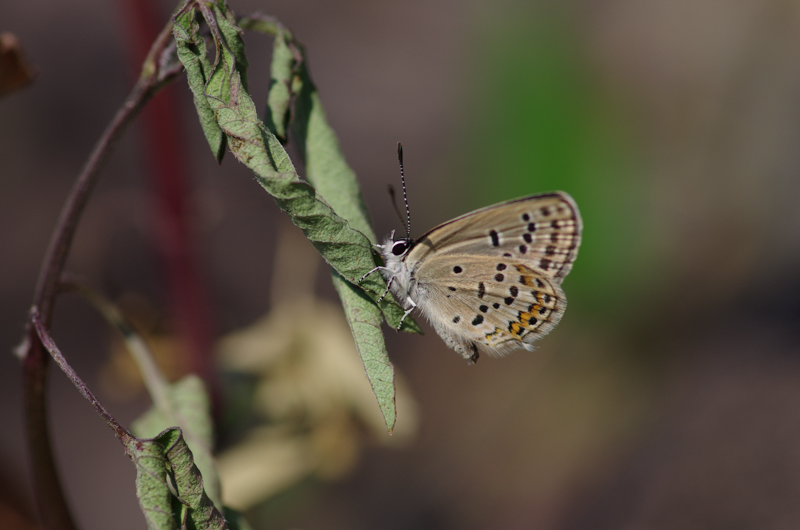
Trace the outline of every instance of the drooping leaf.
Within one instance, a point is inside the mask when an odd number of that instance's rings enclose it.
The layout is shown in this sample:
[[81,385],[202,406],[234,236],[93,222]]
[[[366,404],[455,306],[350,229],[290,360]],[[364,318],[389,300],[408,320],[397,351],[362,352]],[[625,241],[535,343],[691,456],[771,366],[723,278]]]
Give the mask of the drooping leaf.
[[[336,135],[328,123],[317,91],[303,62],[298,77],[301,81],[298,93],[294,99],[294,118],[291,124],[293,138],[297,139],[304,162],[308,179],[329,202],[337,213],[347,219],[351,226],[365,234],[371,241],[375,239],[355,173],[347,163],[340,149]],[[367,375],[389,431],[393,430],[396,418],[394,368],[389,359],[381,329],[381,314],[360,289],[348,283],[334,271],[333,276],[334,285],[340,297]],[[402,314],[398,312],[394,318],[401,318]],[[391,311],[398,306],[388,306]]]
[[184,67],[192,94],[202,129],[215,159],[220,163],[225,153],[226,139],[221,129],[217,124],[214,112],[211,108],[205,93],[206,84],[213,68],[205,51],[205,42],[199,32],[200,27],[195,17],[196,13],[194,9],[187,9],[185,5],[176,13],[173,33],[176,41],[178,57]]
[[381,316],[374,304],[364,295],[363,291],[356,288],[333,271],[332,276],[334,285],[339,295],[367,375],[389,432],[393,431],[396,420],[396,395],[394,367],[389,359],[381,329]]
[[[177,426],[181,428],[187,444],[191,447],[195,462],[204,477],[206,492],[217,507],[222,507],[219,482],[212,456],[213,440],[214,434],[208,393],[201,379],[194,375],[189,375],[175,383],[166,385],[164,399],[154,399],[154,405],[132,424],[132,432],[143,439],[153,437],[168,427]],[[150,381],[147,387],[152,387],[154,383]],[[165,384],[160,381],[154,384]]]
[[154,360],[145,340],[126,320],[117,306],[98,293],[84,286],[75,284],[70,286],[93,304],[109,323],[121,333],[126,347],[139,368],[143,380],[153,402],[153,407],[133,423],[131,431],[141,439],[151,439],[168,427],[176,426],[182,429],[187,441],[193,449],[198,466],[205,477],[209,495],[216,505],[221,507],[218,477],[213,463],[212,450],[214,437],[209,396],[202,381],[198,376],[190,375],[171,385],[161,373]]
[[[246,90],[241,36],[222,0],[207,5],[196,4],[207,24],[213,38],[216,56],[211,71],[205,70],[203,94],[234,156],[253,171],[258,181],[276,200],[334,270],[334,279],[369,379],[390,431],[395,421],[393,367],[389,361],[380,327],[382,316],[395,329],[403,321],[402,330],[420,332],[418,325],[410,318],[402,321],[404,310],[389,296],[383,296],[387,285],[380,273],[364,276],[376,266],[376,260],[371,244],[375,240],[354,173],[344,159],[334,133],[328,124],[316,90],[306,70],[302,48],[279,22],[266,17],[243,19],[246,28],[270,33],[276,36],[271,72],[273,77],[268,102],[268,127],[259,119],[255,105]],[[289,122],[312,185],[300,178],[276,134],[285,140]],[[176,32],[185,35],[179,46],[197,41],[199,28],[192,24],[196,5],[189,2],[184,9],[185,17],[176,19]],[[209,64],[208,58],[204,62],[184,53],[198,64]]]
[[[327,262],[348,281],[356,282],[375,266],[370,239],[362,233],[350,227],[347,221],[335,213],[329,204],[305,181],[300,178],[286,152],[275,136],[258,117],[255,106],[242,82],[241,72],[236,68],[237,60],[231,50],[239,49],[244,44],[230,45],[225,38],[239,39],[238,31],[224,29],[231,22],[225,17],[216,16],[214,23],[209,26],[217,46],[213,70],[207,82],[208,87],[214,87],[213,93],[204,91],[209,106],[213,111],[218,125],[225,135],[233,155],[254,172],[259,183],[276,198],[278,204],[305,234]],[[189,2],[182,11],[187,15],[175,18],[176,27],[175,32],[184,36],[178,43],[179,48],[198,39],[198,27],[191,24],[195,13],[194,2]],[[403,311],[391,297],[384,297],[379,304],[388,324],[394,327],[399,325]],[[386,290],[386,284],[380,274],[372,274],[359,284],[376,302]],[[401,329],[408,331],[418,331],[418,327],[407,318]]]
[[204,486],[204,479],[194,462],[192,452],[183,437],[180,428],[170,428],[158,435],[155,439],[165,447],[165,454],[170,467],[178,499],[182,502],[185,510],[181,521],[190,520],[190,526],[197,529],[220,530],[228,528],[224,517],[207,495]]
[[[244,27],[274,35],[271,88],[268,111],[269,121],[278,124],[287,123],[292,113],[291,131],[305,165],[308,179],[339,215],[345,218],[351,226],[367,236],[371,241],[375,239],[355,174],[344,158],[334,132],[327,122],[317,91],[306,69],[303,49],[292,37],[290,32],[273,18],[246,19]],[[348,283],[334,271],[333,281],[341,300],[367,375],[389,431],[393,429],[396,417],[395,402],[394,369],[388,357],[381,329],[381,314],[367,296],[358,288]],[[386,306],[383,311],[395,312],[391,317],[399,321],[403,311],[396,305]],[[415,322],[409,321],[409,325],[418,330]],[[293,108],[289,108],[289,102],[294,102]]]
[[126,451],[136,467],[136,484],[137,496],[148,527],[152,530],[173,530],[178,528],[178,519],[174,518],[173,507],[173,495],[168,486],[167,471],[167,459],[165,453],[164,446],[153,440],[142,440],[132,437],[126,442]]

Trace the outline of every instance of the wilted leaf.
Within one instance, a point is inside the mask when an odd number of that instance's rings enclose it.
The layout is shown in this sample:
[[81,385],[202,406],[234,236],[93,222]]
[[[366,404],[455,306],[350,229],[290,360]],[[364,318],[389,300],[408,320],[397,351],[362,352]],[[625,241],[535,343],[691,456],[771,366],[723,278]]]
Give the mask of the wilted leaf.
[[199,529],[219,530],[228,528],[223,516],[206,494],[203,477],[194,462],[192,452],[184,440],[180,429],[172,428],[166,430],[155,439],[166,448],[165,453],[170,466],[178,498],[182,501],[186,510],[186,517],[192,522],[189,526]]
[[[258,181],[276,200],[337,273],[340,280],[352,282],[359,280],[376,265],[371,243],[374,239],[355,175],[342,156],[336,137],[326,120],[315,88],[306,70],[301,48],[282,25],[269,18],[251,18],[244,21],[246,27],[276,35],[269,103],[270,124],[278,134],[285,137],[285,125],[293,111],[296,116],[291,126],[303,156],[309,179],[316,189],[300,178],[277,137],[259,119],[255,105],[247,92],[244,77],[245,68],[240,31],[232,21],[232,15],[222,1],[209,4],[188,2],[176,19],[175,36],[181,35],[178,46],[193,47],[195,53],[179,52],[179,58],[187,57],[196,72],[190,82],[196,95],[202,79],[203,94],[234,156],[254,172]],[[374,389],[389,430],[393,428],[395,418],[393,375],[380,328],[382,314],[393,328],[400,324],[404,311],[390,296],[382,297],[387,285],[380,274],[370,274],[357,286],[337,286],[369,379]],[[197,45],[200,39],[195,18],[195,5],[202,14],[214,40],[216,56],[212,69],[208,70],[209,60],[196,54],[205,50]],[[411,318],[403,322],[403,330],[421,331]]]
[[[179,426],[182,430],[187,443],[193,448],[194,459],[205,480],[207,494],[218,507],[222,507],[218,479],[212,456],[213,438],[213,424],[210,412],[210,401],[204,384],[198,376],[190,375],[173,384],[161,383],[154,384],[166,384],[164,399],[154,401],[154,406],[133,423],[132,430],[138,437],[151,438],[168,427]],[[155,383],[149,380],[148,389]],[[145,378],[149,377],[145,372]]]
[[[341,217],[347,219],[349,225],[367,236],[370,241],[375,240],[355,174],[344,159],[335,134],[327,121],[316,89],[307,72],[302,48],[292,37],[290,32],[274,19],[265,17],[243,19],[244,27],[274,35],[275,39],[271,71],[272,75],[269,110],[272,122],[278,125],[289,121],[290,110],[288,103],[293,100],[291,130],[305,165],[308,179]],[[394,372],[387,353],[381,330],[381,315],[371,299],[359,288],[352,285],[334,271],[333,280],[342,301],[360,356],[386,422],[387,428],[391,431],[395,422]],[[386,297],[381,307],[388,322],[396,327],[405,312],[395,303],[384,303],[392,297]],[[378,273],[364,284],[378,279],[378,292],[383,293],[386,285]],[[404,322],[404,330],[420,331],[414,320],[408,319]]]
[[126,451],[136,466],[136,484],[137,496],[148,527],[153,530],[172,530],[178,528],[178,522],[173,513],[173,495],[169,488],[167,481],[167,461],[164,446],[154,440],[142,440],[135,438],[130,438],[126,445]]
[[226,138],[217,123],[216,118],[205,94],[205,87],[213,69],[205,51],[205,41],[199,33],[199,25],[195,18],[195,11],[191,9],[182,9],[176,15],[173,33],[176,41],[178,57],[184,67],[192,94],[202,129],[205,135],[215,159],[220,162],[224,155],[226,144]]
[[368,378],[384,418],[388,431],[392,433],[396,420],[394,367],[389,359],[384,340],[380,327],[381,321],[380,314],[372,303],[364,296],[363,292],[344,280],[334,271],[332,275],[334,285],[340,297]]

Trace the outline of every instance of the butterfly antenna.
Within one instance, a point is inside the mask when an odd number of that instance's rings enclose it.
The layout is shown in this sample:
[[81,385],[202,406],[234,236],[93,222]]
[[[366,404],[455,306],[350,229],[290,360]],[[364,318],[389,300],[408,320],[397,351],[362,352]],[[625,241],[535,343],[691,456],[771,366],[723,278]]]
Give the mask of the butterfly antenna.
[[410,210],[408,201],[407,197],[406,186],[404,177],[403,160],[403,155],[402,144],[398,141],[398,157],[400,169],[401,179],[404,201],[406,209],[407,231],[407,237],[410,238],[411,236],[411,229]]

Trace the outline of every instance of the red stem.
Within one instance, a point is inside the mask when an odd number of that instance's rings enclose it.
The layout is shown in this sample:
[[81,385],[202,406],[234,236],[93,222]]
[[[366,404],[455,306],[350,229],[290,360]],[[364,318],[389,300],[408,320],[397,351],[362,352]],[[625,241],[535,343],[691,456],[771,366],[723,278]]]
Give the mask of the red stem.
[[[212,361],[212,343],[213,337],[211,311],[198,267],[191,223],[192,218],[187,199],[190,187],[190,178],[178,113],[178,101],[174,89],[168,88],[156,96],[143,113],[144,137],[155,207],[152,229],[161,258],[172,317],[189,361],[191,371],[201,376],[208,384],[213,396],[218,397],[218,388]],[[132,60],[135,65],[141,64],[158,29],[156,7],[154,0],[123,0],[129,33],[132,39]]]

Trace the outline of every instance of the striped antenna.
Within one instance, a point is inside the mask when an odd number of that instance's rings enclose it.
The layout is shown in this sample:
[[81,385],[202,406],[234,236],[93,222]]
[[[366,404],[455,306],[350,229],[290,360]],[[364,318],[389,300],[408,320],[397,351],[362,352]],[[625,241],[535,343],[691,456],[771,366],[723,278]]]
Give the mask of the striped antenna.
[[398,141],[398,157],[400,168],[401,179],[404,201],[406,209],[407,231],[407,236],[410,240],[411,236],[411,229],[410,210],[408,201],[407,197],[406,186],[404,177],[403,158],[403,153],[402,144]]

